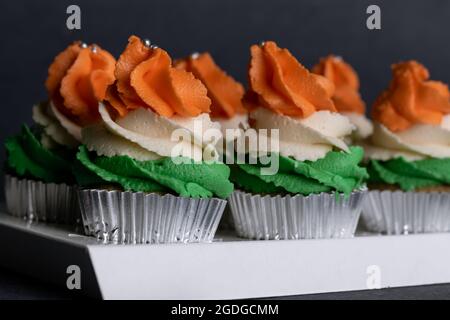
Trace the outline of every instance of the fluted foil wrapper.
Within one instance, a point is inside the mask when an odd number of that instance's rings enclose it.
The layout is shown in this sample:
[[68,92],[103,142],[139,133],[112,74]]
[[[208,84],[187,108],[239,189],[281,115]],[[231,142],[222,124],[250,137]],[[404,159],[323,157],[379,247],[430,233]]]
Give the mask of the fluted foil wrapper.
[[83,223],[86,235],[93,236],[102,241],[120,244],[143,244],[171,243],[212,242],[226,204],[225,200],[214,198],[205,199],[180,197],[168,194],[162,195],[154,193],[128,192],[91,189],[79,190],[79,197]]
[[76,225],[80,219],[80,213],[78,204],[76,187],[65,184],[48,183],[27,179],[23,179],[9,175],[5,175],[5,193],[7,209],[10,214],[17,217],[32,221],[38,221],[63,224],[72,225]]
[[234,221],[235,228],[238,235],[245,238],[271,240],[331,238],[346,238],[353,237],[355,232],[362,208],[362,204],[366,191],[366,187],[354,192],[347,197],[342,194],[330,193],[315,194],[306,196],[300,195],[272,196],[268,195],[262,196],[237,190],[229,197],[229,202]]
[[439,232],[446,232],[450,231],[450,193],[440,192],[420,192],[386,191],[370,190],[363,204],[362,220],[368,230],[380,233],[400,235],[401,234]]

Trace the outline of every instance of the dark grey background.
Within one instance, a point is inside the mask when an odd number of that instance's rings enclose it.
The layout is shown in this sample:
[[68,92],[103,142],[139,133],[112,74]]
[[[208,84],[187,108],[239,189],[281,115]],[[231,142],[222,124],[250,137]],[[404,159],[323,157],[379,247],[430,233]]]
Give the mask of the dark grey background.
[[[56,54],[67,46],[71,41],[80,39],[86,42],[95,42],[109,50],[117,57],[126,44],[128,36],[133,33],[150,39],[154,43],[167,50],[174,58],[187,55],[194,51],[210,51],[218,63],[234,77],[245,83],[250,44],[271,39],[288,48],[304,64],[309,67],[321,57],[330,53],[341,55],[360,73],[362,95],[369,106],[380,91],[387,86],[390,76],[389,64],[406,59],[417,59],[428,67],[434,79],[450,83],[450,0],[409,1],[405,0],[310,0],[306,1],[286,0],[134,0],[118,1],[42,0],[38,1],[12,0],[2,0],[0,4],[0,92],[1,98],[0,139],[17,132],[21,123],[31,121],[31,108],[33,104],[46,98],[44,86],[48,66]],[[28,280],[17,279],[7,273],[1,282],[1,287],[6,289],[6,296],[1,292],[1,297],[26,297]],[[443,297],[448,296],[448,286],[400,291],[379,291],[395,293],[384,297],[418,296]],[[79,32],[66,30],[66,9],[69,4],[78,4],[82,11],[82,28]],[[378,4],[382,11],[382,30],[372,31],[366,29],[366,9],[369,4]],[[35,297],[63,297],[57,293],[45,294],[46,289],[38,290]],[[1,151],[0,162],[5,159]]]
[[[48,66],[56,54],[74,40],[97,43],[117,56],[123,49],[130,33],[151,39],[154,43],[167,50],[174,58],[187,55],[194,51],[210,51],[218,63],[232,75],[245,83],[249,56],[249,45],[273,38],[281,47],[287,47],[305,66],[311,66],[322,56],[332,53],[342,55],[360,74],[362,95],[369,106],[390,79],[390,64],[399,60],[417,59],[429,68],[434,79],[450,82],[450,41],[449,37],[450,21],[450,0],[403,1],[397,0],[382,1],[370,0],[310,0],[306,1],[284,0],[135,0],[117,1],[44,0],[36,1],[14,0],[2,0],[0,6],[0,29],[1,37],[0,64],[0,92],[1,96],[0,139],[17,132],[21,122],[31,122],[31,107],[35,103],[46,98],[44,86]],[[66,7],[71,4],[78,4],[82,11],[82,30],[69,31],[66,27]],[[382,11],[382,30],[369,31],[366,27],[366,9],[369,4],[378,4]],[[5,158],[2,151],[0,161]]]

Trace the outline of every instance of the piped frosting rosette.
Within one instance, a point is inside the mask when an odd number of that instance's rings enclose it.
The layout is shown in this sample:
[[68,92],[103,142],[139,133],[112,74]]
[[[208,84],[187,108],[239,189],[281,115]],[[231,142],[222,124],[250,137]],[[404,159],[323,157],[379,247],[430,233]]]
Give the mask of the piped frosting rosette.
[[[296,60],[287,49],[281,49],[273,42],[266,42],[261,45],[251,46],[251,60],[249,70],[250,92],[246,94],[245,102],[251,109],[250,116],[252,127],[245,135],[247,156],[266,154],[276,155],[279,162],[278,172],[271,174],[265,174],[263,168],[268,166],[259,161],[255,164],[244,163],[233,166],[232,179],[241,189],[256,193],[287,193],[308,195],[316,193],[337,191],[347,194],[360,187],[367,176],[366,170],[358,165],[364,155],[360,147],[349,147],[345,141],[355,128],[348,118],[338,113],[332,98],[335,87],[327,78],[311,73]],[[269,147],[272,143],[249,143],[248,138],[250,130],[255,130],[260,137],[266,136],[279,145],[276,149]]]
[[387,90],[382,93],[373,105],[372,115],[375,122],[374,131],[369,144],[365,146],[367,158],[371,161],[369,167],[371,175],[370,182],[395,185],[406,191],[424,188],[450,184],[450,94],[447,86],[441,82],[429,80],[429,73],[424,66],[415,61],[409,61],[392,65],[393,78]]
[[57,56],[49,68],[49,74],[45,84],[48,92],[49,99],[48,103],[41,103],[33,108],[33,120],[44,128],[43,140],[44,144],[51,146],[57,144],[73,147],[77,147],[81,141],[81,127],[97,121],[99,117],[97,109],[98,101],[102,101],[105,97],[107,87],[114,82],[114,73],[115,59],[110,53],[102,49],[97,45],[88,46],[76,41]]
[[120,189],[134,191],[172,193],[185,197],[215,197],[225,198],[232,192],[233,186],[228,179],[230,169],[222,163],[215,161],[217,156],[215,144],[221,137],[220,124],[212,121],[209,115],[211,102],[207,95],[207,90],[200,80],[196,79],[192,73],[179,68],[174,68],[170,57],[167,52],[160,48],[148,45],[136,36],[131,36],[126,48],[119,58],[114,71],[116,82],[108,88],[105,99],[97,108],[102,122],[82,129],[83,144],[78,154],[79,164],[78,169],[79,183],[83,186],[92,186],[111,185]]
[[332,99],[338,112],[349,118],[351,122],[356,128],[352,135],[353,140],[359,140],[364,139],[371,135],[373,131],[373,126],[370,120],[365,117],[365,105],[359,93],[359,79],[355,70],[340,57],[330,55],[319,60],[321,61],[311,69],[313,73],[323,76],[332,82],[334,86],[334,92]]

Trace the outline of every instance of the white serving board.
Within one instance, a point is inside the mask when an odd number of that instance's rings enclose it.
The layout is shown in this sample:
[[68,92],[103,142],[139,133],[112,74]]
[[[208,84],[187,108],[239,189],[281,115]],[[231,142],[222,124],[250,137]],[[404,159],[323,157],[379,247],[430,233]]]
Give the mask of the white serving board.
[[73,265],[79,266],[81,274],[81,291],[85,294],[106,299],[229,299],[267,297],[367,289],[375,287],[393,287],[445,283],[450,282],[450,234],[430,234],[399,236],[368,235],[347,239],[270,241],[250,241],[218,234],[215,242],[208,244],[124,245],[111,245],[99,243],[95,239],[79,235],[52,225],[28,223],[0,212],[0,264],[31,276],[66,287],[68,266]]

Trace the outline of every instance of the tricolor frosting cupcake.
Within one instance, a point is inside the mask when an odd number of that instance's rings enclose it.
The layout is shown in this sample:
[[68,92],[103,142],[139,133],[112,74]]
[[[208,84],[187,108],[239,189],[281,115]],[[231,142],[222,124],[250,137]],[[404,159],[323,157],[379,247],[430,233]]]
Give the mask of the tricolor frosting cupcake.
[[312,72],[324,76],[334,84],[334,94],[332,95],[332,99],[338,112],[349,118],[349,119],[356,128],[352,135],[353,140],[357,141],[358,140],[364,139],[371,135],[373,131],[372,123],[365,116],[365,104],[359,93],[359,79],[355,70],[340,57],[330,55],[319,60],[319,63],[312,68]]
[[105,97],[107,87],[114,82],[114,71],[115,59],[106,51],[95,45],[89,46],[76,41],[56,56],[48,71],[48,77],[45,84],[47,89],[49,100],[33,107],[33,119],[35,124],[31,129],[24,124],[21,134],[6,140],[5,145],[8,153],[7,162],[7,173],[5,186],[7,205],[10,212],[14,215],[53,222],[72,223],[77,218],[78,206],[73,185],[75,181],[72,171],[72,164],[75,159],[75,153],[81,139],[81,128],[98,120],[97,103]]
[[214,137],[220,137],[220,124],[211,121],[209,114],[211,102],[207,95],[207,89],[192,73],[172,66],[171,58],[163,49],[153,46],[135,36],[131,36],[126,48],[119,58],[115,68],[116,83],[108,88],[105,100],[98,108],[102,122],[82,130],[83,145],[77,155],[79,161],[77,169],[78,183],[85,188],[80,194],[84,224],[88,233],[108,240],[131,243],[192,242],[212,240],[225,205],[224,199],[233,191],[233,185],[229,180],[229,168],[221,162],[214,161],[216,154]]
[[428,70],[417,61],[409,61],[392,65],[393,78],[387,90],[382,93],[373,105],[372,114],[374,121],[374,132],[366,148],[366,155],[369,161],[368,169],[370,174],[369,185],[370,191],[364,210],[364,217],[369,228],[378,231],[392,233],[426,232],[431,231],[450,231],[450,198],[448,194],[450,181],[450,94],[447,86],[441,82],[430,80]]
[[[328,79],[310,72],[293,57],[288,50],[278,48],[274,41],[251,46],[251,61],[249,71],[250,92],[246,96],[246,105],[252,109],[250,116],[252,128],[270,136],[278,133],[279,150],[265,149],[263,145],[249,143],[247,163],[239,163],[233,167],[231,178],[239,190],[235,191],[230,199],[230,203],[237,231],[241,236],[260,239],[287,239],[353,236],[360,211],[363,183],[368,174],[359,164],[363,156],[363,150],[359,147],[349,147],[344,140],[355,130],[348,118],[338,113],[332,98],[334,91],[334,86]],[[269,167],[274,167],[274,162],[278,162],[278,172],[266,172]],[[261,158],[266,153],[270,155],[271,164]],[[256,161],[250,162],[254,155],[258,155]]]

